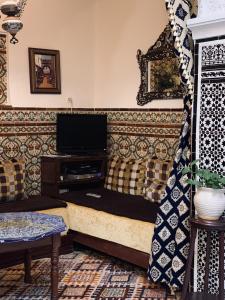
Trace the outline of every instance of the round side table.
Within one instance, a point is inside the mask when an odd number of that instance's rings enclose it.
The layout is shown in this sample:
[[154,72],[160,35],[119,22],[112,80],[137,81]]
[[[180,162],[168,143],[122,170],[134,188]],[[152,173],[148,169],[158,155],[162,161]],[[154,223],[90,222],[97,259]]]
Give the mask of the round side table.
[[[217,221],[211,221],[205,220],[198,218],[191,218],[190,221],[191,229],[191,233],[190,248],[188,258],[186,265],[186,269],[183,288],[182,291],[181,300],[224,300],[224,243],[225,221],[224,217]],[[205,230],[207,235],[206,248],[206,257],[205,270],[204,287],[204,291],[200,293],[188,293],[188,285],[190,280],[191,270],[194,255],[195,241],[197,234],[197,229]],[[210,254],[211,248],[211,233],[216,231],[219,235],[219,295],[214,295],[208,294],[209,267]]]
[[60,233],[66,230],[66,225],[61,217],[33,212],[32,212],[23,212],[19,213],[0,213],[0,253],[6,253],[21,250],[25,250],[25,257],[24,261],[25,271],[25,276],[24,281],[28,283],[32,283],[31,272],[31,260],[30,249],[42,246],[52,245],[51,268],[51,299],[54,300],[58,299],[58,267],[59,249],[61,242]]

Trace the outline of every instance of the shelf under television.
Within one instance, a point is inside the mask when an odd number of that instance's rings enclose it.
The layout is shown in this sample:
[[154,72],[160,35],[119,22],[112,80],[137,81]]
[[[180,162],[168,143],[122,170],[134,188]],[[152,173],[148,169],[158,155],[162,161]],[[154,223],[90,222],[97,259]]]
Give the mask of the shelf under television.
[[94,177],[90,178],[85,178],[81,179],[69,180],[58,181],[57,184],[61,185],[59,186],[68,185],[75,185],[80,183],[97,182],[104,180],[104,177]]

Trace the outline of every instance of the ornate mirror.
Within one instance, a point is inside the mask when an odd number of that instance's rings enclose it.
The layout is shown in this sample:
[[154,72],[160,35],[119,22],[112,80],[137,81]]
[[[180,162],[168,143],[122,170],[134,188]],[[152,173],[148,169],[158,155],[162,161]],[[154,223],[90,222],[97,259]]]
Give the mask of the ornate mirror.
[[137,58],[141,74],[141,82],[138,93],[137,98],[137,104],[142,106],[146,104],[154,99],[178,99],[183,98],[184,86],[182,85],[179,73],[179,63],[175,53],[173,37],[171,33],[170,25],[168,24],[154,45],[148,49],[147,53],[144,55],[140,49],[137,52]]

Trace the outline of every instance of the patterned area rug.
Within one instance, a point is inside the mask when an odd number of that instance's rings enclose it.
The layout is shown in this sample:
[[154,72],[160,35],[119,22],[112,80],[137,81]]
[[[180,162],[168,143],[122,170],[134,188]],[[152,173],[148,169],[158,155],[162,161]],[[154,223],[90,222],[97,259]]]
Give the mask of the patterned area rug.
[[[80,299],[120,300],[126,299],[157,300],[169,300],[176,299],[166,294],[165,290],[149,283],[147,279],[145,271],[132,265],[111,257],[91,251],[86,250],[84,251],[76,251],[71,254],[60,257],[59,267],[60,267],[59,299],[63,300]],[[50,259],[33,260],[32,267],[32,272],[33,284],[26,284],[23,282],[24,270],[23,265],[20,265],[0,270],[0,299],[10,300],[21,299],[29,300],[32,299],[39,300],[50,299]]]

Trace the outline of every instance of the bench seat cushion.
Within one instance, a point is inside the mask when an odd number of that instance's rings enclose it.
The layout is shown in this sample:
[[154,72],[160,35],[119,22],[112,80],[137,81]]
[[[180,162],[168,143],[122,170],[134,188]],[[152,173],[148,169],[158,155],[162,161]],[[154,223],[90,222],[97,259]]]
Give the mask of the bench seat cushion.
[[51,209],[56,208],[63,208],[67,207],[67,204],[63,201],[45,196],[30,196],[30,197],[21,201],[17,201],[4,203],[0,203],[0,213],[11,212],[17,212],[34,211],[38,211]]
[[[62,199],[67,202],[73,203],[77,205],[88,207],[100,211],[106,212],[111,214],[129,218],[142,221],[148,222],[155,223],[159,205],[158,203],[153,203],[144,199],[142,196],[138,196],[130,195],[125,194],[103,188],[98,187],[84,190],[78,190],[66,193],[59,196]],[[102,196],[101,198],[97,198],[87,195],[87,193],[94,193]]]
[[108,213],[83,206],[74,204],[68,202],[68,212],[70,225],[70,229],[75,231],[105,240],[109,241],[128,247],[144,252],[148,254],[150,253],[152,238],[154,231],[155,224],[132,219]]

